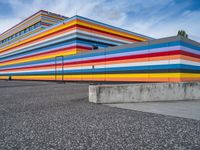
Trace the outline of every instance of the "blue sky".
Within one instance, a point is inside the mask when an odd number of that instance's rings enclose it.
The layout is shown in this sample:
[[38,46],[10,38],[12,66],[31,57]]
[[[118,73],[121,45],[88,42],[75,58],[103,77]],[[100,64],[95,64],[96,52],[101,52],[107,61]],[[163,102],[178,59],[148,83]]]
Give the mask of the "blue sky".
[[155,38],[159,38],[163,37],[176,35],[179,29],[185,30],[189,34],[189,38],[200,41],[200,1],[198,0],[134,0],[0,0],[0,33],[11,27],[34,13],[42,9],[50,11],[70,17],[76,14],[86,17],[112,25],[126,29],[135,32],[147,35]]

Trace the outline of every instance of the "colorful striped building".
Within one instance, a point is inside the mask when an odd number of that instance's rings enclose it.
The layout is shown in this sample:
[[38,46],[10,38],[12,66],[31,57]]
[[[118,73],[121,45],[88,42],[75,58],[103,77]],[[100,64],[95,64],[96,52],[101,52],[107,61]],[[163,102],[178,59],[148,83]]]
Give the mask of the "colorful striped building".
[[102,23],[79,16],[74,16],[35,33],[23,38],[19,41],[11,43],[5,46],[0,46],[0,79],[32,80],[47,80],[56,81],[60,80],[71,81],[109,81],[132,82],[171,82],[194,81],[200,81],[200,44],[194,41],[188,39],[184,39],[180,37],[173,37],[161,39],[153,39],[143,35],[128,31]]
[[58,23],[63,21],[64,20],[68,18],[57,14],[42,10],[41,10],[21,22],[11,28],[0,35],[0,46],[3,47],[7,46],[24,38],[40,31],[50,26]]

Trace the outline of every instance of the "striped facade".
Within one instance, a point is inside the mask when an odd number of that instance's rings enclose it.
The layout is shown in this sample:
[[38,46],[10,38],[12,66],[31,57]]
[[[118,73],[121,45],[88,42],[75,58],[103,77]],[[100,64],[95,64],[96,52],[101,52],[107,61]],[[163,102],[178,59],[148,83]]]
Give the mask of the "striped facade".
[[42,30],[50,26],[58,23],[61,22],[67,18],[67,17],[62,16],[57,14],[42,10],[39,11],[21,22],[16,25],[10,29],[6,31],[0,35],[0,46],[3,47],[8,46],[8,45],[28,37],[29,36]]
[[75,16],[37,33],[17,43],[14,43],[6,47],[0,47],[0,79],[6,79],[10,78],[18,80],[46,80],[85,81],[109,81],[132,82],[172,82],[195,81],[200,81],[200,44],[196,42],[178,37],[174,37],[162,39],[154,40],[148,37],[135,33],[127,31],[98,22],[78,16]]

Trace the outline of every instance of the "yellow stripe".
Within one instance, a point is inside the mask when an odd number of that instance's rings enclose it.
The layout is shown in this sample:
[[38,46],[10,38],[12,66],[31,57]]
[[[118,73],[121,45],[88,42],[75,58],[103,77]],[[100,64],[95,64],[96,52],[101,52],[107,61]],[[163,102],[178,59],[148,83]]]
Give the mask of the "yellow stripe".
[[27,42],[29,42],[33,40],[37,39],[43,36],[46,36],[47,35],[58,31],[73,25],[76,24],[76,20],[74,20],[70,22],[63,25],[63,24],[60,25],[55,28],[50,29],[39,34],[35,36],[29,38],[20,42],[14,44],[4,48],[0,49],[0,52],[6,50],[17,46],[23,44]]
[[200,73],[193,74],[191,73],[181,73],[181,78],[200,78]]
[[[61,21],[65,19],[64,18],[60,18],[50,15],[48,15],[40,13],[38,14],[37,14],[34,16],[33,16],[21,24],[18,25],[20,26],[17,26],[13,29],[10,31],[8,32],[12,32],[11,31],[15,33],[10,35],[7,33],[9,35],[4,38],[4,39],[15,34],[16,33],[22,30],[24,30],[24,29],[29,27],[32,26],[32,25],[44,20],[47,20],[45,19],[41,19],[42,15],[43,16],[51,17],[49,19],[51,18],[56,19]],[[17,30],[21,27],[24,26],[23,28],[19,30]],[[35,19],[39,19],[39,21],[37,20]],[[53,22],[54,24],[57,22]],[[25,27],[24,24],[26,24]],[[26,26],[28,24],[30,25]],[[5,32],[5,34],[4,37],[6,34]],[[27,22],[28,20],[28,23]]]
[[[33,20],[38,17],[38,18],[42,15],[40,14],[41,13],[37,14],[34,16],[33,16],[27,20],[26,20],[20,24],[16,26],[14,27],[16,28],[11,29],[11,30],[4,33],[3,34],[2,36],[8,32],[11,32],[12,30],[12,32],[16,30],[25,24],[27,24],[27,22],[31,22]],[[33,17],[33,18],[32,19],[32,17]]]
[[31,58],[27,58],[20,60],[16,60],[4,63],[1,63],[0,66],[8,65],[17,64],[25,62],[29,62],[41,60],[51,58],[53,58],[57,56],[62,56],[60,55],[64,56],[69,55],[76,54],[76,50],[74,49],[72,49],[72,50],[64,52],[57,53],[44,56],[36,56]]
[[5,46],[11,44],[14,42],[15,42],[21,39],[30,35],[31,34],[33,34],[42,30],[43,30],[43,28],[39,28],[36,30],[32,31],[27,34],[20,37],[15,38],[13,41],[6,43],[4,43],[6,44],[2,46]]
[[38,32],[42,30],[42,28],[38,28],[38,29],[28,33],[28,34],[25,35],[19,38],[20,39],[30,35],[31,34]]
[[[107,74],[106,77],[107,79],[112,78],[130,78],[158,78],[179,78],[181,74],[182,75],[185,75],[180,77],[185,78],[190,77],[200,78],[200,74],[184,73],[163,73],[159,74],[157,73],[155,74],[149,74],[152,76],[148,76],[148,74]],[[103,78],[101,79],[105,78],[105,74],[93,74],[95,75],[89,74],[91,75],[64,75],[64,78],[67,79],[73,78],[80,79],[86,79]],[[30,75],[32,76],[12,76],[12,79],[39,79],[48,80],[55,79],[55,75],[48,75],[42,76],[40,75],[36,76]],[[60,78],[63,76],[59,75],[57,77],[58,79],[62,79]],[[4,77],[0,77],[0,79],[3,78],[9,78],[6,76],[2,76]]]
[[[152,73],[150,77],[148,73],[146,74],[106,74],[106,78],[175,78],[180,77],[180,73],[165,73],[161,74],[163,73],[157,74],[159,73],[153,74]],[[105,78],[105,74],[83,74],[81,75],[64,75],[65,78],[74,78],[72,77],[81,78],[91,78],[95,76],[97,78]],[[31,76],[29,77],[34,77],[38,78],[56,76],[54,75],[47,75],[43,76],[39,75],[37,76]]]
[[[15,34],[41,21],[41,20],[34,20],[33,21],[29,23],[29,25],[27,26],[27,23],[26,26],[23,27],[20,29],[21,26],[14,30],[12,32],[10,31],[11,32],[10,34],[9,33],[7,35],[5,35],[5,37],[3,37],[3,39],[9,38],[8,37],[13,36]],[[40,18],[37,18],[37,19],[40,19]],[[11,33],[12,33],[12,34]]]
[[[77,24],[88,27],[95,29],[97,29],[111,33],[117,34],[123,36],[136,39],[138,40],[147,41],[145,40],[147,39],[143,38],[129,34],[130,33],[124,33],[120,31],[118,31],[111,29],[104,28],[103,26],[99,27],[87,22],[87,23],[81,21],[77,21]],[[92,30],[91,31],[92,33]]]
[[65,78],[75,77],[80,78],[82,77],[86,78],[84,77],[89,78],[91,78],[95,76],[97,78],[104,78],[106,75],[106,78],[178,78],[182,77],[184,78],[188,77],[191,78],[191,77],[195,78],[199,78],[200,76],[200,74],[196,74],[186,73],[188,74],[182,73],[145,73],[141,74],[95,74],[79,75],[65,75],[64,74]]
[[95,29],[97,29],[111,33],[117,34],[120,35],[131,38],[140,40],[145,41],[146,41],[146,39],[126,33],[120,32],[122,31],[118,31],[111,29],[107,29],[102,26],[103,27],[100,27],[93,25],[90,23],[89,22],[85,23],[80,21],[74,20],[65,24],[62,24],[54,28],[48,30],[35,36],[30,38],[14,44],[4,48],[0,49],[0,52],[14,47],[24,43],[29,42],[31,41],[47,35],[58,31],[73,25],[77,24],[89,27]]
[[56,22],[51,20],[43,19],[42,22],[47,23],[54,24],[58,22]]
[[[184,73],[155,73],[156,74],[152,73],[153,74],[149,73],[150,74],[146,73],[148,74],[88,74],[76,75],[64,75],[65,78],[75,78],[73,77],[80,78],[90,78],[94,77],[99,78],[105,78],[105,75],[106,75],[106,78],[176,78],[180,77],[185,78],[200,78],[200,74]],[[43,76],[39,75],[37,76],[27,76],[26,77],[41,78],[51,77],[55,75],[47,75]],[[26,76],[18,76],[19,77],[24,77]]]
[[0,79],[8,79],[8,76],[0,76]]

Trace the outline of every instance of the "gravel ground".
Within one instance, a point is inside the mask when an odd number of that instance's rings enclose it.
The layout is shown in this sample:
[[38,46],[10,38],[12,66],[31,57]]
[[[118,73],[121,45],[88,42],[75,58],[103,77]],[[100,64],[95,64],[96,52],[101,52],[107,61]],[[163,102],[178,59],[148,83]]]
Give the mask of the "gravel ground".
[[176,117],[155,114],[109,107],[103,105],[88,103],[88,83],[67,83],[63,84],[48,82],[32,82],[28,81],[24,82],[20,81],[0,81],[0,150],[9,149],[68,149],[66,150],[75,149],[104,149],[102,150],[111,149],[178,149],[182,150],[187,149],[200,149],[200,121]]

